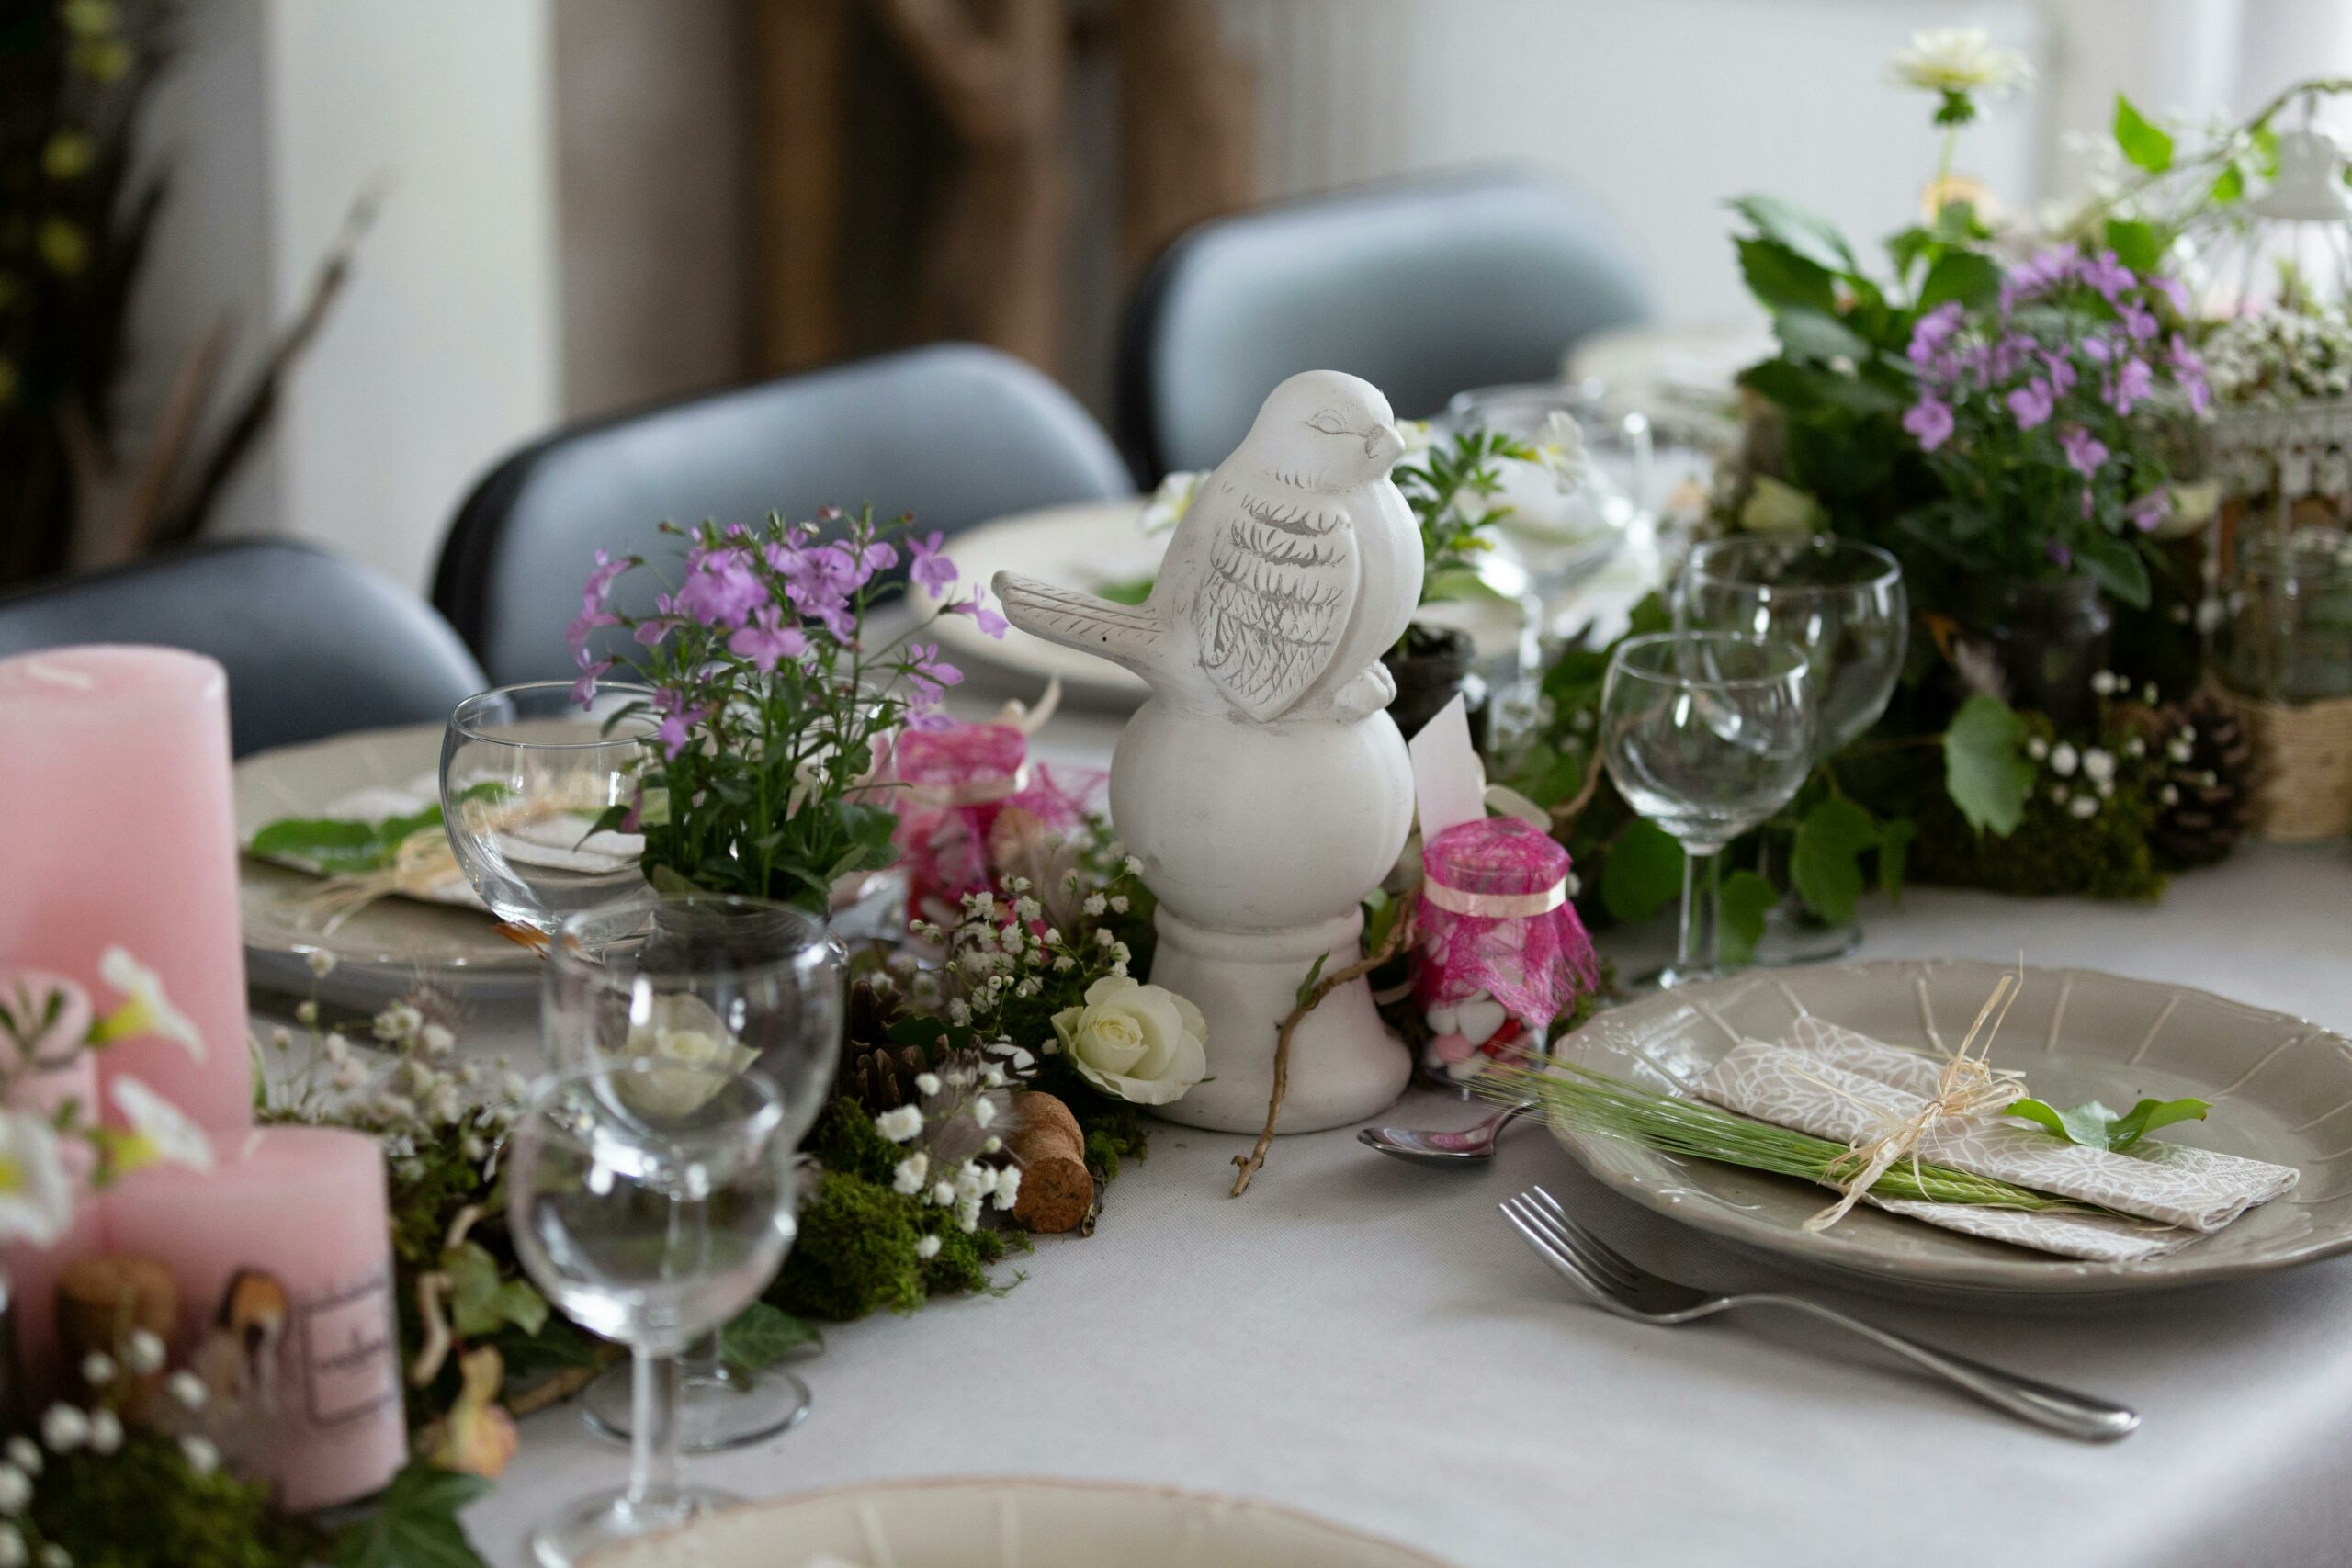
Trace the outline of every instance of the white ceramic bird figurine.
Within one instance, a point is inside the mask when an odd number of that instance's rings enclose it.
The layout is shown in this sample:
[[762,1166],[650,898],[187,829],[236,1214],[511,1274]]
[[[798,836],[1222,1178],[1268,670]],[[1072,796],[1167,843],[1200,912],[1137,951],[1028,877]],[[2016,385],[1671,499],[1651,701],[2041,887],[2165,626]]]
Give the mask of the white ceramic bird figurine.
[[1035,636],[1113,660],[1138,673],[1161,698],[1196,712],[1225,708],[1256,722],[1317,716],[1350,721],[1385,707],[1396,689],[1379,658],[1404,632],[1418,601],[1424,565],[1419,526],[1388,473],[1403,446],[1384,394],[1356,376],[1321,369],[1292,376],[1268,397],[1243,444],[1204,481],[1176,531],[1149,597],[1133,607],[1004,572],[993,583],[1011,622]]

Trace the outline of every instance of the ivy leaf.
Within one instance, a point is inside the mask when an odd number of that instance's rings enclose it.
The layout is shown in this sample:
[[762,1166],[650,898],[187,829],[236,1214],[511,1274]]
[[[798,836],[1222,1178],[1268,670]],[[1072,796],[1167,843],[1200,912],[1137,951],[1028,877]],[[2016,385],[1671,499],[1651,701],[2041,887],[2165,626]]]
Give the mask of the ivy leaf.
[[443,1252],[440,1265],[450,1280],[451,1325],[459,1337],[469,1338],[487,1336],[509,1322],[528,1335],[537,1335],[546,1323],[548,1312],[547,1302],[527,1281],[518,1279],[502,1280],[495,1258],[478,1243],[468,1241]]
[[1740,870],[1724,878],[1721,886],[1719,919],[1722,959],[1726,965],[1740,966],[1749,964],[1766,927],[1768,912],[1780,900],[1780,891],[1770,879],[1752,870]]
[[1300,1009],[1307,1008],[1311,994],[1320,980],[1329,954],[1318,954],[1306,975],[1298,987],[1295,993],[1295,1006]]
[[1603,906],[1613,919],[1629,923],[1648,919],[1679,897],[1681,889],[1685,855],[1680,844],[1663,829],[1644,818],[1632,821],[1607,852],[1601,873],[1601,896]]
[[1950,796],[1973,829],[2006,838],[2019,826],[2033,784],[2034,768],[2022,753],[2027,731],[2025,721],[1999,699],[1980,694],[1968,699],[1955,714],[1944,736],[1945,783]]
[[491,1490],[491,1482],[477,1475],[446,1470],[418,1458],[399,1472],[370,1514],[345,1527],[333,1540],[333,1568],[489,1568],[467,1538],[458,1515],[464,1507]]
[[2113,137],[2125,158],[2136,167],[2152,174],[2163,174],[2172,167],[2175,148],[2173,136],[2145,118],[2124,95],[2118,93],[2112,125]]
[[805,1348],[822,1347],[821,1332],[814,1325],[763,1301],[754,1301],[724,1325],[720,1333],[719,1350],[723,1364],[732,1371],[747,1375],[765,1368]]
[[2090,1101],[2064,1111],[2037,1099],[2017,1100],[2008,1109],[2008,1113],[2038,1123],[2056,1136],[2080,1145],[2122,1153],[2151,1131],[2184,1121],[2204,1119],[2211,1106],[2204,1100],[2189,1097],[2167,1100],[2144,1098],[2120,1117],[2098,1100]]
[[1917,834],[1917,824],[1905,818],[1881,822],[1878,855],[1879,886],[1893,901],[1900,903],[1907,863],[1907,849]]
[[1957,302],[1970,309],[1987,303],[1998,296],[2002,279],[2001,268],[1990,258],[1973,250],[1951,250],[1933,262],[1923,281],[1917,303],[1922,311],[1947,302]]
[[1862,853],[1876,847],[1881,840],[1877,822],[1870,812],[1851,801],[1833,795],[1819,802],[1800,820],[1792,853],[1791,873],[1796,889],[1808,907],[1832,926],[1850,922],[1864,883],[1859,861]]
[[1781,198],[1764,195],[1752,195],[1735,199],[1728,204],[1754,225],[1763,236],[1815,265],[1829,271],[1859,275],[1860,267],[1843,235],[1826,220]]
[[2104,225],[2105,241],[2122,264],[2137,272],[2146,273],[2156,269],[2162,259],[2162,243],[2154,226],[2146,221],[2110,218]]
[[1769,310],[1776,313],[1792,308],[1809,308],[1827,314],[1835,310],[1835,288],[1831,272],[1783,244],[1770,240],[1742,239],[1736,243],[1743,276],[1752,294]]

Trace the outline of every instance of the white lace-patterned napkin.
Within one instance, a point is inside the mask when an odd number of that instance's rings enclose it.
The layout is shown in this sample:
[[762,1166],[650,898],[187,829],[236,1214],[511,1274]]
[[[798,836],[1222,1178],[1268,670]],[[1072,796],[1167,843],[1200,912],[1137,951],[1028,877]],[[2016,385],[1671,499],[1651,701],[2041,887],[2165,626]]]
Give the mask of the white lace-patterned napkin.
[[[2114,1215],[2038,1213],[1872,1197],[1874,1205],[1945,1227],[2072,1257],[2115,1262],[2143,1261],[2170,1253],[2295,1186],[2300,1173],[2290,1168],[2148,1138],[2123,1154],[2071,1144],[2012,1118],[1983,1116],[1931,1123],[1917,1147],[1919,1159],[2118,1211]],[[1721,1059],[1696,1085],[1699,1095],[1740,1114],[1838,1142],[1862,1145],[1918,1112],[1939,1089],[1943,1063],[1807,1016],[1774,1044],[1745,1042]]]

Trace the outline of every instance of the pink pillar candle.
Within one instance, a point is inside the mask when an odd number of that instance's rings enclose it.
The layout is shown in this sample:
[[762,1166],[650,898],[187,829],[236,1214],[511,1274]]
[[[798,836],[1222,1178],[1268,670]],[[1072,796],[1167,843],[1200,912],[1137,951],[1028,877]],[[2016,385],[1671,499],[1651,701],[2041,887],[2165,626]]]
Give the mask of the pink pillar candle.
[[69,1141],[61,1149],[74,1193],[72,1219],[63,1234],[47,1247],[18,1241],[0,1248],[0,1275],[9,1291],[18,1362],[25,1378],[26,1409],[36,1416],[62,1391],[66,1371],[56,1329],[56,1287],[65,1271],[83,1258],[104,1249],[101,1196],[87,1186],[94,1161],[85,1145]]
[[[276,1483],[280,1505],[298,1512],[348,1502],[381,1490],[404,1462],[407,1448],[394,1304],[386,1173],[381,1147],[369,1136],[344,1130],[289,1126],[213,1134],[216,1168],[209,1173],[159,1165],[129,1175],[102,1197],[107,1248],[152,1258],[167,1267],[178,1286],[182,1328],[173,1346],[175,1365],[192,1360],[218,1380],[224,1358],[248,1390],[249,1438],[223,1444]],[[276,1345],[248,1363],[244,1344]],[[228,1290],[241,1275],[250,1277],[232,1304]]]
[[0,838],[0,963],[51,969],[82,986],[101,1015],[119,1000],[97,973],[102,953],[119,946],[158,976],[169,1003],[194,1025],[205,1046],[200,1062],[181,1043],[157,1036],[124,1040],[104,1052],[99,1075],[134,1075],[206,1128],[245,1128],[253,1116],[225,672],[216,661],[189,652],[153,647],[88,646],[46,650],[0,661],[0,793],[10,819]]

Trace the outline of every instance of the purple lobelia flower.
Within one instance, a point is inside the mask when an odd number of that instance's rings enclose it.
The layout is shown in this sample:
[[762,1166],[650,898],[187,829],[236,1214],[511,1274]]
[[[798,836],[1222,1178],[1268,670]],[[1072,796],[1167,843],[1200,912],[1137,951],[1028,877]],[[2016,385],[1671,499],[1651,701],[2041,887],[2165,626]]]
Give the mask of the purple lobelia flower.
[[595,553],[595,567],[583,585],[581,612],[568,626],[564,637],[577,661],[584,667],[587,661],[586,648],[594,632],[602,627],[619,625],[619,617],[610,610],[610,595],[614,582],[636,563],[629,558],[615,558],[600,547]]
[[2127,512],[2127,517],[2140,532],[2146,533],[2154,531],[2171,513],[2173,505],[2168,490],[2160,488],[2147,493],[2132,502]]
[[2037,378],[2008,394],[2006,402],[2021,430],[2031,430],[2049,421],[2054,407],[2054,393],[2051,381]]
[[2072,554],[2069,548],[2053,538],[2045,542],[2044,552],[2048,558],[2064,570],[2071,568]]
[[574,704],[583,709],[589,708],[593,701],[597,683],[601,677],[615,667],[616,660],[589,660],[583,649],[579,658],[582,672],[572,687],[571,697]]
[[2136,275],[2122,264],[2112,250],[2103,250],[2082,264],[2080,278],[2113,304],[2122,293],[2135,288],[2139,282]]
[[907,677],[916,705],[926,707],[935,705],[947,687],[960,683],[963,679],[960,671],[940,660],[936,644],[910,644],[907,650]]
[[2105,400],[2119,415],[2128,415],[2138,403],[2147,399],[2154,388],[2154,372],[2146,361],[2137,358],[2127,358],[2118,366],[2105,390]]
[[1953,412],[1949,404],[1932,397],[1923,396],[1904,415],[1901,423],[1904,429],[1915,437],[1924,451],[1933,452],[1951,436],[1955,423]]
[[752,621],[730,635],[728,645],[730,651],[752,663],[763,673],[772,673],[781,661],[798,659],[808,648],[808,638],[797,624],[784,625],[780,607],[772,603],[755,612]]
[[2095,477],[2100,467],[2110,455],[2109,448],[2082,426],[2068,426],[2060,438],[2069,466],[2086,478]]
[[662,716],[653,738],[663,749],[665,760],[674,760],[692,741],[692,727],[702,716],[701,711],[689,705],[683,693],[669,687],[656,692],[654,707]]
[[987,606],[984,596],[977,591],[970,601],[961,601],[945,606],[944,613],[968,615],[973,618],[978,630],[994,639],[1002,640],[1010,625],[1003,616]]
[[954,586],[958,573],[955,564],[941,553],[944,547],[944,534],[934,531],[925,539],[908,540],[910,580],[925,590],[932,598],[938,599]]
[[1959,329],[1964,317],[1963,307],[1957,301],[1951,301],[1925,312],[1916,322],[1906,355],[1914,365],[1926,366],[1935,359],[1942,347]]
[[737,547],[688,552],[685,579],[674,597],[677,609],[697,622],[718,629],[742,625],[770,595],[754,570],[749,552]]

